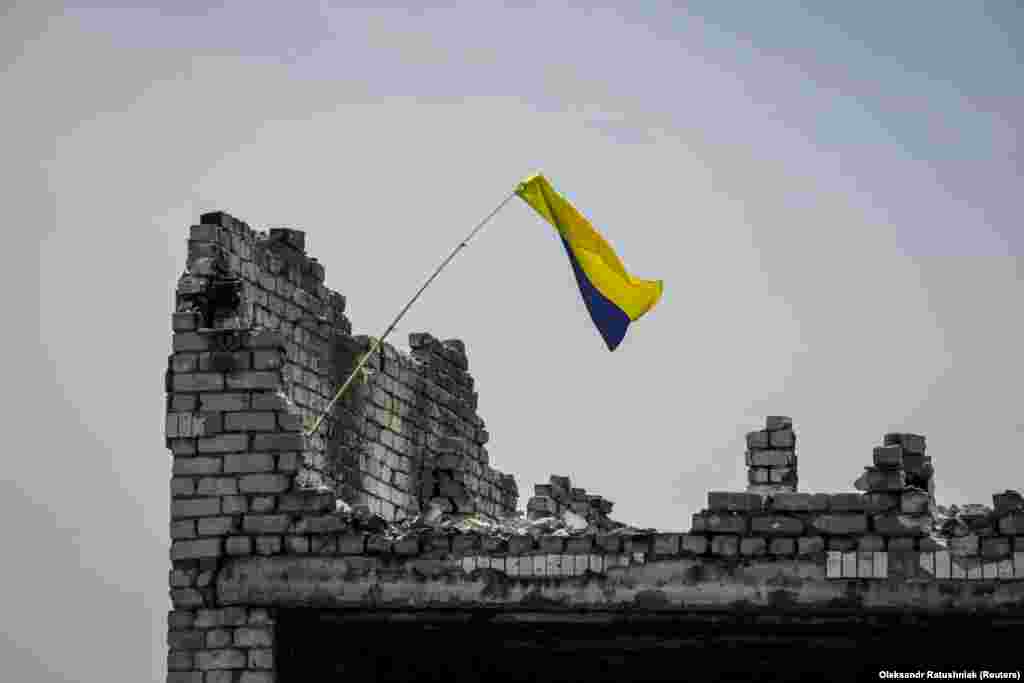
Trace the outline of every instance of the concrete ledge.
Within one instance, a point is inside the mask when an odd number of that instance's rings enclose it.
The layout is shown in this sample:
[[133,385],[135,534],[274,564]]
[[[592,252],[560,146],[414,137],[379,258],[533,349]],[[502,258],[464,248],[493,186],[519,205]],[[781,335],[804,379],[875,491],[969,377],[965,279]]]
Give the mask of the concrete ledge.
[[218,572],[215,594],[220,605],[340,608],[344,607],[469,608],[493,606],[528,608],[535,611],[593,610],[687,611],[704,608],[747,611],[824,610],[856,609],[859,614],[877,610],[993,611],[1012,616],[1024,613],[1024,582],[907,581],[901,577],[883,580],[827,580],[823,565],[808,561],[759,561],[711,562],[704,559],[676,559],[610,568],[604,575],[588,571],[578,576],[513,576],[491,569],[464,570],[458,563],[444,560],[400,559],[392,561],[366,557],[306,557],[228,558]]

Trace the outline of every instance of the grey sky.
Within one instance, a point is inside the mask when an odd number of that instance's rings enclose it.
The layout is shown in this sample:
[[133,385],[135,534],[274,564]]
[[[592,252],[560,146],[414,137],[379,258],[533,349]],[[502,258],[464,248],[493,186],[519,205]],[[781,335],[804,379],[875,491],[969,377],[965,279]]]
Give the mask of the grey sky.
[[169,315],[189,225],[207,210],[223,209],[258,227],[284,225],[306,229],[309,252],[327,265],[327,284],[345,294],[356,331],[376,335],[453,245],[524,176],[541,168],[611,242],[635,275],[666,280],[665,298],[610,355],[587,316],[563,251],[550,229],[519,201],[504,210],[413,308],[393,339],[421,330],[465,340],[496,467],[515,474],[524,493],[554,472],[615,501],[617,519],[683,531],[709,489],[744,487],[742,435],[775,412],[796,418],[803,490],[848,490],[886,430],[927,434],[941,502],[989,502],[993,490],[1024,486],[1024,413],[1020,409],[1024,235],[1020,220],[1023,10],[1014,2],[622,3],[626,10],[527,4],[357,10],[337,3],[198,3],[71,5],[19,2],[0,19],[1,176],[9,257],[5,270],[11,373],[9,444],[0,505],[8,542],[0,662],[19,681],[159,680],[164,663],[170,459],[163,447],[162,373],[170,347]]

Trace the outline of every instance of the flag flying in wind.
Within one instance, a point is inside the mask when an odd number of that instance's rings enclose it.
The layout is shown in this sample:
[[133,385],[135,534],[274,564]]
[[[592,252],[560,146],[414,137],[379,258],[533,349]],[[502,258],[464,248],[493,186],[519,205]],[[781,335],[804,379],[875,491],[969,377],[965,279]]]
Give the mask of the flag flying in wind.
[[663,281],[642,280],[631,276],[608,243],[575,208],[571,203],[557,192],[543,175],[537,173],[519,184],[515,192],[557,230],[566,249],[586,307],[610,351],[614,351],[622,341],[630,323],[637,320],[658,302],[663,292]]

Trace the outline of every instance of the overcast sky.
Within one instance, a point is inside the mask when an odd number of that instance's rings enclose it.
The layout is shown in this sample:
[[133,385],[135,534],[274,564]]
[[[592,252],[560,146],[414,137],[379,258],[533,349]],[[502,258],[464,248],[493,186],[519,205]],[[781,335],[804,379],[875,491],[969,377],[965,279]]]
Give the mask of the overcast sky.
[[163,448],[163,386],[175,282],[183,269],[188,228],[205,211],[223,209],[259,228],[285,226],[307,230],[307,249],[327,267],[327,285],[345,294],[356,332],[377,335],[456,242],[527,174],[540,169],[593,221],[637,277],[665,280],[665,297],[609,354],[586,312],[564,251],[550,228],[518,199],[501,212],[414,307],[393,337],[402,346],[414,330],[465,341],[496,468],[515,474],[524,498],[553,472],[614,501],[618,520],[684,531],[711,489],[744,489],[743,435],[774,413],[796,418],[801,490],[848,491],[887,430],[923,432],[934,455],[939,503],[990,502],[993,491],[1024,486],[1022,160],[1024,10],[1015,2],[620,3],[628,9],[466,3],[466,7],[359,9],[332,2],[232,2],[216,7],[182,2],[62,6],[48,1],[22,2],[0,15],[0,178],[3,182],[9,405],[0,516],[6,529],[0,662],[9,681],[162,681],[167,595],[170,454]]

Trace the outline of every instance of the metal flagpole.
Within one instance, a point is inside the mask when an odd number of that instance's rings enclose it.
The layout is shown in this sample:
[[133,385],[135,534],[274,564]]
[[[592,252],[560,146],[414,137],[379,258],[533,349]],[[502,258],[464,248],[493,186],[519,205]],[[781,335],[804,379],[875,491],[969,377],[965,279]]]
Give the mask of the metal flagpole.
[[317,432],[325,417],[344,393],[371,356],[377,351],[387,337],[394,329],[404,315],[431,283],[456,255],[461,250],[467,246],[469,241],[517,194],[513,191],[472,230],[456,247],[425,282],[411,299],[401,310],[382,335],[376,339],[370,349],[363,357],[321,414],[313,426],[306,434],[310,437]]

